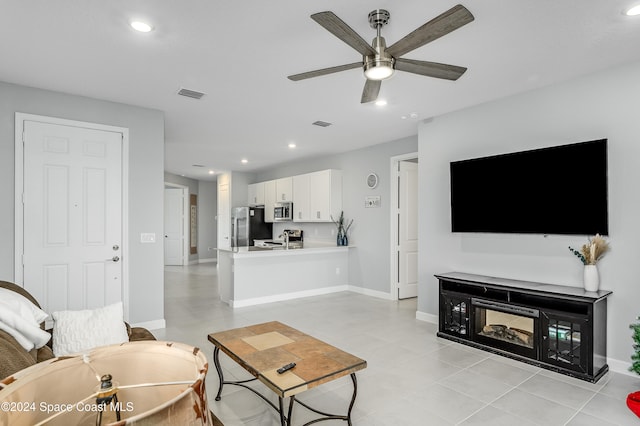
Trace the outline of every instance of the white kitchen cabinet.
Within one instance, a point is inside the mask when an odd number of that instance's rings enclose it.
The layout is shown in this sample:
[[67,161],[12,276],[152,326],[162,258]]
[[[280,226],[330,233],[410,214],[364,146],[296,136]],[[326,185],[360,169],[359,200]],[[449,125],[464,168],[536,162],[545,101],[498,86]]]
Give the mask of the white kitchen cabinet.
[[292,201],[293,197],[293,177],[286,177],[282,178],[276,180],[276,202],[288,201]]
[[264,182],[264,198],[265,212],[264,216],[267,223],[274,222],[274,206],[277,199],[276,184],[276,180],[273,180]]
[[293,198],[294,221],[301,222],[330,222],[332,217],[337,220],[342,209],[342,172],[339,170],[330,169],[297,176],[294,177],[293,186],[294,197]]
[[337,220],[342,210],[342,171],[331,169],[312,173],[310,174],[309,191],[309,199],[310,221],[325,222],[331,221],[331,216]]
[[248,206],[259,206],[265,204],[265,182],[260,182],[258,183],[248,185]]
[[303,175],[293,176],[293,222],[308,222],[311,220],[310,209],[310,198],[309,194],[310,184],[310,174],[305,174]]

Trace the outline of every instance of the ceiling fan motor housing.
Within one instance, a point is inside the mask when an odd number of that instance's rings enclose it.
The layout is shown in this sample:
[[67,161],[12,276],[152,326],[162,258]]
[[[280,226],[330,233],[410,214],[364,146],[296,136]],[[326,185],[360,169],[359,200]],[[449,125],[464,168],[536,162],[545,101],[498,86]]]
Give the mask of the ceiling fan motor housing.
[[374,55],[367,55],[363,57],[363,70],[367,79],[376,80],[381,80],[386,79],[392,76],[394,72],[395,59],[386,52],[386,44],[385,40],[381,35],[381,28],[389,22],[390,14],[387,10],[381,9],[376,9],[369,13],[368,18],[371,27],[377,31],[377,35],[372,42],[372,46],[378,54]]
[[[393,73],[395,63],[395,59],[391,55],[386,52],[386,43],[384,38],[378,35],[372,42],[372,46],[378,53],[375,55],[368,55],[363,57],[363,69],[365,74],[368,78],[377,80],[389,78]],[[391,70],[392,73],[382,78],[372,78],[370,74],[373,68],[385,68]]]

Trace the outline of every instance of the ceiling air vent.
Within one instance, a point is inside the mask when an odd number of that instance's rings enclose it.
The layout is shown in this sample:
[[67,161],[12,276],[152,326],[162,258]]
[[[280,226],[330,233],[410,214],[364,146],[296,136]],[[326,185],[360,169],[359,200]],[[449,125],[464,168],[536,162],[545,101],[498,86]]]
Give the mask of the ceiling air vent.
[[201,99],[205,94],[201,92],[196,91],[183,88],[182,88],[178,91],[178,95],[179,95],[196,99]]
[[327,127],[332,125],[332,123],[330,123],[322,121],[317,121],[311,124],[322,127]]

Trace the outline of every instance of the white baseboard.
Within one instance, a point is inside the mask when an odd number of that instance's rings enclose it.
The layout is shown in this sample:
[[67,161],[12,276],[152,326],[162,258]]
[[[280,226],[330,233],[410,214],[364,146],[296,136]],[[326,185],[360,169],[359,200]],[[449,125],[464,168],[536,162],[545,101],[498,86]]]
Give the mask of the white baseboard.
[[393,300],[391,294],[380,291],[367,289],[366,288],[349,285],[348,288],[349,291],[369,296],[387,300]]
[[636,373],[628,370],[633,365],[629,362],[626,362],[610,358],[607,358],[607,363],[609,366],[610,371],[635,377],[639,377]]
[[133,327],[141,327],[145,328],[149,330],[163,329],[166,328],[166,323],[165,319],[158,319],[156,320],[148,321],[132,324],[130,325]]
[[198,263],[213,263],[217,262],[217,258],[206,258],[204,259],[200,259],[199,258]]
[[239,300],[232,300],[228,303],[230,307],[235,308],[244,307],[263,304],[300,298],[315,296],[344,291],[348,290],[348,285],[342,285],[340,286],[328,287],[316,289],[297,292],[287,293],[270,296]]
[[416,311],[416,319],[422,321],[438,325],[439,321],[439,317],[436,315],[425,313],[427,312]]

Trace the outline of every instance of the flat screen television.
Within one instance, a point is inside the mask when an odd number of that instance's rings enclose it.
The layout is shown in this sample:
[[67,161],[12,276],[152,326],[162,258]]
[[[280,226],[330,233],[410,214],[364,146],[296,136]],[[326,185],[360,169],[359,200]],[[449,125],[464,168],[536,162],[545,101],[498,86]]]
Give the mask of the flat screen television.
[[451,206],[451,218],[452,232],[518,233],[527,234],[608,235],[607,139],[592,141],[459,161],[450,162]]

